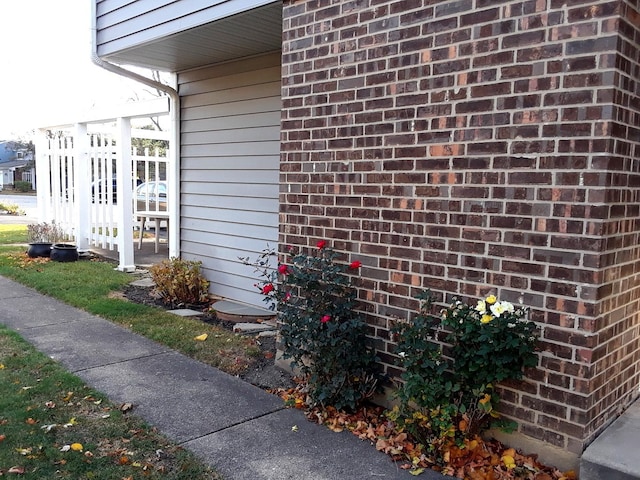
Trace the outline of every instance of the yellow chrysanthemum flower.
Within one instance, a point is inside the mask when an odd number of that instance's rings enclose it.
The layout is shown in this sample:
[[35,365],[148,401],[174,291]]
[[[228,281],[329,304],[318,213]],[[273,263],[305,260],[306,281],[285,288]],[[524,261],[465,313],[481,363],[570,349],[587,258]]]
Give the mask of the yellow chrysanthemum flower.
[[497,297],[494,295],[489,295],[486,299],[486,303],[490,305],[492,305],[497,302]]
[[492,321],[492,315],[486,314],[482,316],[480,321],[482,322],[480,323],[486,324]]

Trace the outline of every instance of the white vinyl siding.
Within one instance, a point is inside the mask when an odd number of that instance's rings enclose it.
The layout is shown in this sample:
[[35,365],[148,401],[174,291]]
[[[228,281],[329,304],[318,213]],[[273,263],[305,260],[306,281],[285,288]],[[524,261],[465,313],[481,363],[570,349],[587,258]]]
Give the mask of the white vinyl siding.
[[180,73],[178,79],[181,102],[181,254],[184,259],[203,261],[203,272],[211,283],[212,294],[262,307],[262,297],[254,286],[257,279],[252,268],[242,264],[238,257],[254,258],[268,245],[276,247],[278,235],[278,220],[280,109],[280,55],[273,55]]

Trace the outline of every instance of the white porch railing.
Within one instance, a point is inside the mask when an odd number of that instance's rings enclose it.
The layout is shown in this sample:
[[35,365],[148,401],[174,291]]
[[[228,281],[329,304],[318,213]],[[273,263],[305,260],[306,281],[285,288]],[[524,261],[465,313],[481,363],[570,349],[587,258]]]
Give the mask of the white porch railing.
[[[156,100],[139,104],[134,108],[128,104],[128,115],[115,118],[97,118],[72,125],[56,125],[41,129],[36,148],[36,169],[39,221],[54,221],[62,227],[66,233],[74,238],[79,250],[88,250],[92,246],[112,250],[117,249],[119,258],[118,270],[131,271],[135,269],[134,254],[134,226],[139,226],[134,205],[134,192],[138,183],[161,180],[169,184],[168,149],[161,153],[159,149],[150,154],[148,149],[138,151],[132,148],[132,138],[170,141],[170,133],[146,130],[133,130],[130,122],[134,118],[164,115],[168,114],[168,98],[161,98]],[[166,203],[176,201],[168,190]],[[169,243],[169,257],[178,255]]]

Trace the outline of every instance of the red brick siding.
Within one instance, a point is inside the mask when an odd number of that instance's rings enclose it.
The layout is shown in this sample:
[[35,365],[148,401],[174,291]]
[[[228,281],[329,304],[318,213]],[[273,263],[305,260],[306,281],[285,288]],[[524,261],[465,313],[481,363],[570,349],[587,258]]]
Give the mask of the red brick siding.
[[330,238],[334,247],[363,262],[360,297],[387,373],[396,374],[389,328],[394,319],[408,319],[417,312],[416,292],[429,287],[442,302],[456,295],[473,299],[493,291],[502,299],[528,304],[542,331],[540,364],[525,381],[503,386],[504,412],[520,419],[521,432],[578,454],[603,424],[636,393],[639,382],[638,258],[640,162],[638,96],[638,13],[631,1],[511,0],[412,0],[284,1],[280,245],[314,246],[319,238]]

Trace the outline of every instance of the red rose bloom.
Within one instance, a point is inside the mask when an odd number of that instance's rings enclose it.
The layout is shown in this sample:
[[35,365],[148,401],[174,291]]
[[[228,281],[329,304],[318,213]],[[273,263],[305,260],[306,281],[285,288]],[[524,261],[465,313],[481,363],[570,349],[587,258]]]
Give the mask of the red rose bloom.
[[327,315],[324,315],[321,319],[321,323],[326,323],[330,321],[331,320],[331,316]]
[[350,263],[349,268],[355,270],[361,267],[361,265],[362,265],[360,261],[357,260]]
[[326,246],[326,242],[325,240],[321,240],[319,241],[318,241],[316,246],[317,246],[318,249],[322,249]]
[[281,274],[287,274],[288,272],[288,266],[284,264],[282,264],[278,266],[278,272]]
[[262,293],[266,295],[273,291],[275,287],[274,286],[274,285],[270,283],[265,285],[264,285],[262,289]]

